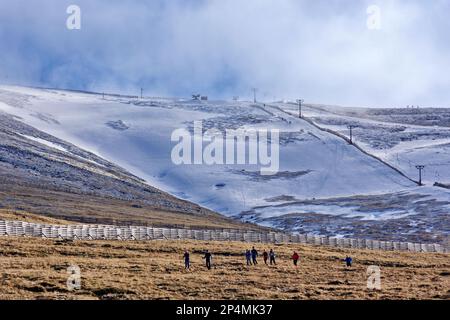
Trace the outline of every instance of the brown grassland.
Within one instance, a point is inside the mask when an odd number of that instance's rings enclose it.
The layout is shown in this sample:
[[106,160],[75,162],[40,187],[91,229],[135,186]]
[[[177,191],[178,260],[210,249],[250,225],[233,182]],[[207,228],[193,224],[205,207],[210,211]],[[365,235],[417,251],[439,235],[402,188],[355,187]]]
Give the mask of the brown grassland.
[[[286,244],[274,245],[230,242],[168,241],[127,242],[117,241],[59,241],[36,238],[20,238],[0,237],[0,299],[239,299],[449,299],[449,287],[450,267],[449,255],[439,254],[372,251],[343,249]],[[260,251],[273,247],[277,254],[278,266],[265,266],[261,260],[257,266],[246,267],[243,251],[253,245]],[[374,264],[381,268],[381,291],[367,290],[366,268]],[[68,277],[67,268],[71,265],[78,265],[81,270],[81,290],[69,291],[66,282]],[[203,264],[202,253],[206,248],[213,253],[213,269],[208,271]],[[192,271],[184,271],[182,254],[186,248],[191,252]],[[354,267],[347,270],[341,260],[349,253],[354,259]],[[289,258],[294,250],[298,251],[301,257],[299,266],[295,268]]]
[[[104,224],[123,225],[132,225],[162,227],[186,227],[200,229],[228,229],[267,230],[269,229],[252,224],[244,224],[211,211],[198,207],[200,211],[196,214],[185,213],[175,210],[171,211],[166,209],[158,208],[142,203],[97,196],[50,190],[15,185],[8,183],[4,184],[0,173],[0,219],[12,219],[24,221],[44,223],[52,223],[59,219],[63,224],[72,223]],[[180,201],[172,197],[167,196],[167,201]],[[160,197],[165,199],[165,194]]]

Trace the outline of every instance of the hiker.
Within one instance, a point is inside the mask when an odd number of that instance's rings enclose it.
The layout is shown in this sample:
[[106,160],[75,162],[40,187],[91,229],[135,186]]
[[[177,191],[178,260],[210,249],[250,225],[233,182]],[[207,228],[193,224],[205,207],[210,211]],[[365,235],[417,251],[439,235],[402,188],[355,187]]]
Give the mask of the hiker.
[[189,270],[187,269],[190,269],[190,253],[186,250],[184,254],[185,268],[185,269]]
[[251,254],[250,250],[246,250],[245,257],[246,255],[246,261],[247,265],[251,265],[252,264],[251,259]]
[[346,264],[346,267],[351,268],[352,266],[352,259],[351,257],[347,255],[345,259],[344,260]]
[[211,269],[211,265],[212,255],[207,249],[203,258],[203,260],[204,258],[206,262],[206,266],[208,269],[209,270]]
[[251,251],[252,259],[254,265],[258,264],[257,263],[258,252],[257,251],[254,246]]
[[266,250],[264,250],[263,255],[264,262],[267,266],[268,265],[267,260],[268,260],[268,256],[269,256]]
[[275,254],[273,250],[274,249],[270,249],[269,255],[270,259],[270,265],[274,264],[275,265],[276,265],[275,258]]
[[297,252],[294,251],[294,254],[292,255],[292,259],[295,266],[297,266],[298,260],[299,260],[299,256]]

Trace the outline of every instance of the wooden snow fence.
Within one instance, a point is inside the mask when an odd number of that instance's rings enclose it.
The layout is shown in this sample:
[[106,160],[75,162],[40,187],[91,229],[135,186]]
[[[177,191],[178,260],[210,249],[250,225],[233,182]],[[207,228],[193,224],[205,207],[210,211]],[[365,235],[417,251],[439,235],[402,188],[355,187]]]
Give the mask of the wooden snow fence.
[[278,232],[269,232],[263,233],[250,231],[228,230],[201,230],[166,228],[158,228],[138,226],[87,225],[56,225],[0,220],[0,236],[31,237],[39,237],[53,239],[92,240],[111,240],[134,241],[169,240],[229,241],[240,241],[252,243],[291,243],[306,244],[314,246],[325,246],[343,248],[364,249],[390,251],[426,252],[437,253],[449,253],[448,247],[437,244],[427,244],[392,241],[383,241],[364,239],[355,239],[339,237],[328,237],[309,234],[290,234]]

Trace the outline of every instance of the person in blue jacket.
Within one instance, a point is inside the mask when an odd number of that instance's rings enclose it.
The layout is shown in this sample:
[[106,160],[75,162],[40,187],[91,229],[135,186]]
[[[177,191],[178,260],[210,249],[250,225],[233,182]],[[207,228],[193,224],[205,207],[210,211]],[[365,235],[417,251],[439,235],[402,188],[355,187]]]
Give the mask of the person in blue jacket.
[[250,250],[246,250],[245,257],[246,257],[246,261],[247,265],[251,265],[252,264],[251,259],[251,254]]
[[347,255],[345,259],[344,260],[346,264],[346,268],[347,267],[351,268],[352,266],[352,259],[351,257]]
[[275,254],[273,250],[274,249],[270,249],[269,255],[270,261],[270,265],[274,264],[275,265],[276,265],[275,258]]

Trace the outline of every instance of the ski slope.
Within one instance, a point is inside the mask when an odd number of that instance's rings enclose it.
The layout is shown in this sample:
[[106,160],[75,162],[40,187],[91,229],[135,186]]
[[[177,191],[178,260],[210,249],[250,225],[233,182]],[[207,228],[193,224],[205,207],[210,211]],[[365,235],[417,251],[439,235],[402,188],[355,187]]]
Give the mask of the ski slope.
[[[321,127],[326,128],[347,136],[349,135],[347,125],[351,124],[355,127],[353,131],[353,137],[357,144],[369,153],[377,156],[400,170],[410,177],[418,181],[418,172],[415,165],[426,165],[422,176],[423,182],[430,185],[436,182],[450,185],[450,131],[448,109],[435,110],[429,109],[418,109],[406,108],[396,109],[368,110],[352,108],[345,108],[333,106],[316,106],[312,105],[303,107],[303,114]],[[285,111],[295,114],[297,109],[293,106],[285,104],[281,106]]]
[[[318,129],[307,122],[268,105],[234,101],[195,101],[179,99],[140,99],[99,95],[86,93],[18,87],[4,86],[0,88],[0,111],[14,115],[20,120],[38,129],[83,148],[126,169],[155,187],[223,214],[245,220],[289,229],[288,223],[279,223],[279,219],[294,213],[309,213],[340,216],[336,203],[304,207],[303,212],[297,201],[319,201],[323,199],[350,198],[362,195],[374,195],[393,194],[418,190],[416,184],[374,158],[366,155],[336,136]],[[175,165],[171,159],[171,152],[176,143],[171,141],[172,132],[183,127],[191,131],[194,121],[202,120],[205,129],[214,128],[221,130],[231,128],[280,129],[280,166],[278,174],[266,177],[259,174],[260,167],[253,165]],[[388,209],[389,213],[381,215],[362,211],[355,215],[345,210],[342,215],[354,218],[372,220],[387,220],[405,217],[405,212]],[[407,211],[406,215],[415,214],[414,210]],[[288,206],[278,210],[276,206]],[[295,202],[290,210],[290,202]]]
[[[183,198],[194,201],[225,214],[234,214],[264,203],[265,199],[286,195],[302,198],[312,198],[372,193],[388,190],[392,192],[414,186],[410,182],[374,160],[361,155],[358,151],[331,135],[318,130],[307,123],[292,117],[290,125],[277,110],[269,107],[254,106],[249,103],[212,102],[131,100],[108,97],[106,102],[99,96],[68,92],[22,88],[8,88],[8,93],[2,92],[2,96],[15,95],[16,105],[10,105],[4,98],[1,110],[19,117],[28,124],[95,153],[128,169],[133,173],[145,179],[148,183],[166,190]],[[280,155],[280,172],[310,172],[303,176],[276,178],[259,176],[251,178],[239,172],[243,169],[256,172],[257,168],[239,165],[174,165],[171,160],[171,151],[175,144],[170,140],[173,130],[190,126],[197,120],[203,120],[227,128],[276,128],[282,132]],[[107,125],[112,121],[119,121],[129,126],[128,130],[116,130]],[[247,124],[256,119],[255,124]]]

